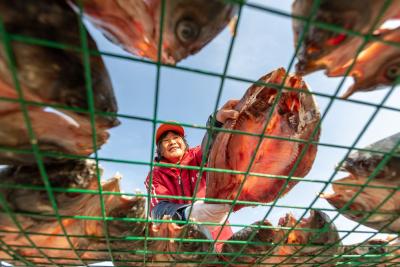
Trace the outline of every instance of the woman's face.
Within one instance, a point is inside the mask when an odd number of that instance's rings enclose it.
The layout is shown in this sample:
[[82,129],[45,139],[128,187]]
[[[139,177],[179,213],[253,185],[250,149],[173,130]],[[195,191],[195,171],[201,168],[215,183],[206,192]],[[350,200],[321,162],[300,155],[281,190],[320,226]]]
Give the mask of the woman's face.
[[186,150],[186,146],[184,141],[182,137],[176,133],[169,131],[165,137],[161,139],[160,145],[161,149],[161,155],[170,162],[172,163],[176,163],[180,161],[184,154]]

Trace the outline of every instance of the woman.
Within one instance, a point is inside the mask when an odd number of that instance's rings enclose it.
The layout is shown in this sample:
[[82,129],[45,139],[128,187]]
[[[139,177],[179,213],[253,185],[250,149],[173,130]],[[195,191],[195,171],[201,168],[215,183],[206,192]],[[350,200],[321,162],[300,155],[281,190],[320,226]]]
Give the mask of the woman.
[[[230,205],[226,204],[210,204],[200,201],[196,201],[191,208],[191,201],[187,200],[171,198],[163,198],[161,195],[193,197],[199,174],[199,170],[191,170],[186,168],[166,167],[156,166],[149,174],[145,182],[146,187],[152,195],[150,206],[152,219],[162,219],[166,214],[177,220],[184,220],[193,219],[199,222],[207,222],[222,223],[226,218],[230,209]],[[156,162],[165,163],[187,166],[201,166],[203,154],[201,145],[193,148],[189,148],[184,135],[184,130],[180,125],[165,124],[161,124],[156,132],[156,137],[157,153]],[[232,108],[238,103],[238,100],[229,100],[216,114],[216,120],[213,127],[221,127],[227,119],[236,119],[239,113]],[[209,225],[204,231],[209,238],[215,239],[220,232],[218,239],[225,240],[229,238],[232,234],[232,229],[228,226],[223,227],[222,232],[220,226],[215,227]],[[206,175],[204,170],[195,193],[197,198],[204,198],[206,190]],[[207,142],[207,133],[203,141],[203,147]],[[216,249],[218,252],[222,243],[217,243]],[[211,115],[206,126],[211,126]]]

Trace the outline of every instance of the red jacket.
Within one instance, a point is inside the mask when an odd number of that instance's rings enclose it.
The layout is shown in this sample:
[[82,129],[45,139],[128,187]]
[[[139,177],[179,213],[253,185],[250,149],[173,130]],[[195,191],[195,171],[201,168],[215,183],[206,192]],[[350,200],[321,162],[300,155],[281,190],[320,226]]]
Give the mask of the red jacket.
[[[199,174],[199,170],[193,170],[170,167],[161,167],[157,166],[153,168],[151,191],[149,188],[150,178],[150,172],[147,177],[145,183],[146,188],[152,195],[150,208],[151,210],[162,201],[166,201],[178,204],[189,204],[193,202],[189,200],[167,198],[163,198],[162,195],[179,196],[193,197],[194,191]],[[180,165],[185,166],[201,166],[202,156],[201,146],[196,146],[198,147],[191,148],[186,151],[181,161]],[[196,197],[201,198],[205,198],[206,186],[206,174],[204,170],[198,187]],[[232,234],[231,226],[225,226],[222,231],[218,239],[225,240],[229,239]],[[221,228],[222,227],[217,227],[211,234],[214,239],[218,234]],[[219,251],[221,247],[222,243],[217,243],[216,251]]]

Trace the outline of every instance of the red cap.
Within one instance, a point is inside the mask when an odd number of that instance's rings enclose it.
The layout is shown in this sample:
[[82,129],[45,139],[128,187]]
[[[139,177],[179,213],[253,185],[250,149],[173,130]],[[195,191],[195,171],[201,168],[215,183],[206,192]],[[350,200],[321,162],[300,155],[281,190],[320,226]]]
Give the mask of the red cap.
[[184,128],[179,125],[174,124],[162,123],[158,128],[156,132],[156,143],[158,143],[159,139],[165,132],[170,131],[176,132],[178,134],[183,137],[184,135]]

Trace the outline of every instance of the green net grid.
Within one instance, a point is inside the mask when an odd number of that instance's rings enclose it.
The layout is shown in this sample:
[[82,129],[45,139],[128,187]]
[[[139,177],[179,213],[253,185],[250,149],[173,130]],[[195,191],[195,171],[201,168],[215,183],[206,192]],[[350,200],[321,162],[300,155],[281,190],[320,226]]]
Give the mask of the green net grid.
[[[12,211],[3,196],[0,195],[0,203],[3,209],[19,228],[19,233],[23,235],[29,240],[31,235],[42,235],[44,234],[25,231],[17,220],[16,214],[56,218],[77,259],[81,261],[81,265],[85,265],[85,261],[79,258],[79,249],[75,248],[69,240],[70,237],[89,238],[96,238],[92,236],[76,236],[67,234],[61,221],[65,218],[71,218],[79,220],[98,220],[104,222],[104,230],[107,229],[107,222],[114,220],[133,222],[143,221],[147,224],[145,237],[126,236],[122,239],[110,236],[106,230],[104,237],[108,245],[107,251],[109,256],[103,261],[124,262],[113,258],[113,252],[143,254],[143,266],[147,265],[146,254],[167,253],[158,251],[151,251],[147,249],[147,241],[171,241],[171,238],[149,237],[149,222],[185,224],[200,224],[195,222],[177,221],[152,220],[148,213],[145,219],[107,217],[104,205],[103,195],[121,193],[103,192],[100,185],[98,190],[90,190],[67,188],[57,188],[51,187],[43,161],[43,157],[86,158],[80,156],[40,151],[29,119],[27,106],[42,106],[58,108],[88,114],[90,117],[93,135],[93,146],[96,147],[96,130],[94,120],[95,116],[114,116],[121,118],[151,122],[153,126],[153,140],[157,123],[166,122],[158,119],[158,108],[160,81],[160,73],[162,68],[171,68],[194,73],[216,77],[221,79],[216,101],[215,100],[214,113],[219,108],[225,80],[232,80],[262,84],[279,89],[281,94],[282,89],[296,90],[282,85],[268,84],[240,77],[228,75],[228,69],[235,40],[235,35],[231,40],[223,72],[219,73],[179,66],[173,66],[147,60],[105,52],[89,50],[82,20],[80,20],[81,47],[78,47],[6,32],[2,21],[0,25],[1,38],[6,51],[8,66],[12,73],[14,85],[18,93],[18,100],[4,97],[0,98],[2,102],[19,102],[22,109],[32,145],[31,149],[12,149],[5,147],[0,147],[0,151],[10,151],[16,153],[34,154],[44,186],[40,186],[7,184],[0,181],[0,188],[16,188],[46,191],[55,214],[40,215]],[[86,88],[89,109],[85,110],[59,105],[26,101],[18,81],[11,45],[11,41],[16,41],[56,48],[73,50],[81,53],[85,68]],[[107,56],[156,66],[156,85],[154,95],[154,106],[152,118],[120,114],[115,114],[95,111],[90,70],[89,56]],[[346,101],[375,107],[375,110],[351,146],[343,146],[313,141],[313,137],[318,131],[319,125],[315,128],[313,134],[309,140],[288,139],[275,136],[259,136],[258,148],[264,138],[274,138],[288,141],[305,143],[306,147],[311,144],[348,150],[347,157],[351,151],[357,150],[381,153],[385,155],[384,159],[369,178],[367,182],[359,190],[359,194],[364,187],[372,187],[394,189],[390,187],[377,187],[368,184],[393,156],[400,156],[396,151],[399,143],[389,153],[385,152],[358,148],[356,145],[380,110],[385,109],[398,112],[400,109],[384,105],[386,100],[390,97],[398,81],[396,81],[379,104],[350,99]],[[311,17],[298,17],[275,9],[239,1],[233,1],[240,5],[237,26],[241,18],[241,12],[244,7],[256,9],[281,16],[306,21],[305,29],[311,25],[336,32],[362,37],[365,41],[359,48],[352,64],[333,95],[318,93],[311,93],[329,99],[329,103],[321,118],[321,124],[334,101],[339,99],[338,94],[342,87],[346,78],[363,47],[371,40],[381,41],[370,35],[374,30],[373,26],[368,34],[364,35],[332,25],[315,21],[314,17],[320,1],[314,1]],[[288,176],[276,176],[249,172],[255,158],[252,158],[247,171],[243,172],[205,167],[206,160],[204,156],[200,167],[185,167],[166,164],[154,163],[152,158],[147,161],[135,161],[124,159],[99,157],[96,148],[94,154],[88,158],[95,159],[97,167],[97,175],[99,186],[101,178],[98,165],[100,161],[105,161],[148,166],[171,166],[198,170],[202,173],[208,171],[245,174],[242,186],[249,175],[262,177],[266,179],[271,178],[285,179],[286,183],[292,180],[313,183],[319,183],[324,185],[324,189],[331,184],[337,171],[334,171],[328,180],[312,180],[292,176],[306,149],[305,148],[291,172]],[[60,216],[54,193],[67,192],[85,194],[95,194],[99,195],[102,216],[98,217],[90,216]],[[385,255],[370,255],[366,254],[358,256],[352,255],[340,254],[333,257],[326,257],[326,264],[338,258],[337,266],[346,264],[357,265],[366,264],[358,260],[363,258],[368,259],[370,264],[384,263],[388,266],[397,266],[393,259],[385,263]],[[208,256],[215,255],[213,250],[195,253],[205,255],[202,262],[191,262],[198,265],[215,264],[227,265],[237,263],[235,259],[246,254],[242,251],[250,244],[256,244],[250,239],[243,241],[223,241],[227,243],[236,243],[242,245],[241,252],[233,254],[231,260],[227,262],[216,262]],[[272,203],[261,203],[246,201],[239,201],[237,196],[234,200],[213,200],[215,202],[234,204],[257,205],[304,210],[303,214],[298,220],[302,219],[311,208],[317,199],[307,207],[278,205],[276,200]],[[110,245],[110,240],[145,240],[144,250],[113,250]],[[0,246],[11,258],[20,261],[28,266],[32,266],[31,257],[18,255],[17,249],[25,246],[10,246],[2,241],[0,232]],[[64,258],[48,257],[44,251],[53,249],[60,250],[60,248],[38,247],[31,240],[29,248],[37,249],[42,257],[48,260],[50,265],[61,266],[53,260]],[[209,131],[223,131],[234,132],[238,134],[250,134],[245,132],[226,130],[195,125],[188,123],[178,123],[182,126],[203,129]],[[337,230],[344,234],[341,239],[352,233],[371,233],[371,239],[378,232],[357,230],[359,224],[351,230]],[[175,242],[203,242],[216,243],[211,240],[177,238]],[[261,263],[264,255],[250,254],[258,259],[254,264],[239,263],[245,265],[257,266],[262,265],[271,265]],[[291,70],[300,47],[298,45],[286,69]],[[203,199],[172,196],[162,196],[168,198],[191,200],[212,200]],[[150,204],[151,194],[134,194],[124,193],[124,195],[145,196]],[[163,29],[165,1],[163,1],[160,23]],[[392,1],[387,0],[379,16],[383,14]],[[382,201],[381,206],[399,189],[395,188],[392,194]],[[161,262],[172,266],[180,262]],[[365,217],[366,221],[373,213],[378,213],[379,206],[374,212]],[[399,47],[398,43],[385,42],[389,45]],[[250,225],[236,224],[231,226],[246,227]],[[300,266],[307,265],[307,261],[301,264],[293,264],[293,266]],[[264,215],[265,220],[270,214],[272,208]],[[154,143],[151,148],[151,156],[155,152]],[[269,228],[259,225],[250,227],[259,228]],[[274,102],[274,107],[279,100],[278,96]],[[160,49],[162,41],[162,31],[159,45]],[[327,211],[335,211],[335,209],[320,209]],[[338,216],[331,218],[333,223]],[[272,245],[281,246],[282,242]],[[322,253],[317,257],[325,257]],[[304,36],[300,36],[300,43]],[[207,143],[207,150],[211,146]],[[348,208],[351,201],[344,208]],[[288,257],[299,256],[295,254]],[[82,17],[82,9],[79,16]],[[210,225],[214,223],[203,223]]]

